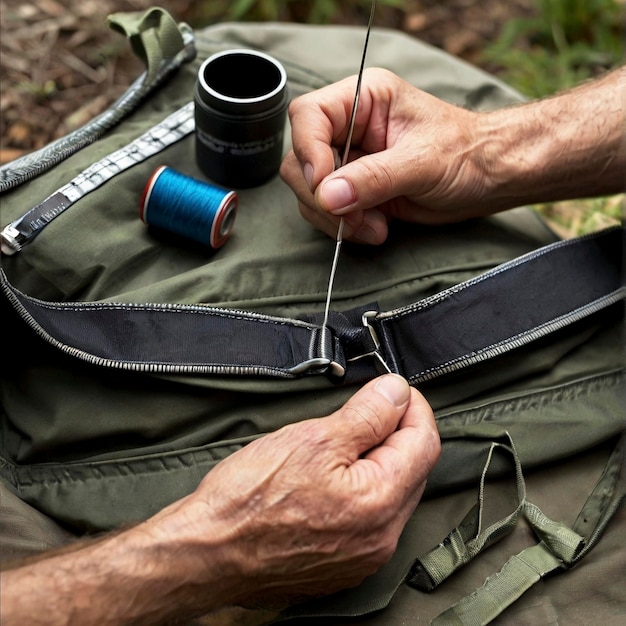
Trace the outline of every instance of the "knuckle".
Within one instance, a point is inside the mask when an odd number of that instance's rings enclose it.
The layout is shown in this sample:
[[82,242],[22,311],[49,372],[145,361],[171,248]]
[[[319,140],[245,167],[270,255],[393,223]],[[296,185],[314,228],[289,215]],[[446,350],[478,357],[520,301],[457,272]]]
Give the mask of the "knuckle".
[[292,425],[298,428],[300,436],[307,442],[307,446],[326,446],[331,439],[331,434],[323,419],[312,419]]
[[302,100],[306,97],[304,96],[300,96],[295,98],[289,103],[288,108],[288,114],[290,118],[294,116],[301,108],[303,104]]
[[298,209],[301,216],[306,220],[310,222],[316,213],[313,209],[306,204],[300,201],[298,204]]
[[430,440],[426,446],[424,447],[427,452],[424,459],[427,469],[429,475],[436,465],[441,455],[442,449],[441,439],[437,430],[435,429],[430,432]]
[[381,158],[374,154],[370,164],[367,168],[366,174],[371,183],[371,188],[376,190],[376,194],[380,195],[381,191],[387,192],[396,188],[397,182],[397,175],[391,163]]
[[385,425],[379,413],[373,408],[367,405],[360,404],[358,405],[351,405],[344,407],[344,416],[347,421],[351,423],[370,440],[378,442],[381,441],[385,432]]

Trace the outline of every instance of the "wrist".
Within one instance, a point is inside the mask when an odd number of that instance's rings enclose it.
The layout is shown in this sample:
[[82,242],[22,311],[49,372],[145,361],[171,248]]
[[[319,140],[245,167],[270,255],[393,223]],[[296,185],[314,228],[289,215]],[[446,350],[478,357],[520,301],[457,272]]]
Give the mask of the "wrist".
[[[169,596],[168,604],[188,609],[190,616],[202,614],[236,604],[241,590],[241,576],[236,566],[239,562],[233,528],[220,523],[205,502],[195,499],[193,494],[182,501],[174,504],[132,530],[134,544],[148,562],[153,564],[152,577],[154,585],[159,587],[164,596]],[[175,614],[180,619],[180,611]]]

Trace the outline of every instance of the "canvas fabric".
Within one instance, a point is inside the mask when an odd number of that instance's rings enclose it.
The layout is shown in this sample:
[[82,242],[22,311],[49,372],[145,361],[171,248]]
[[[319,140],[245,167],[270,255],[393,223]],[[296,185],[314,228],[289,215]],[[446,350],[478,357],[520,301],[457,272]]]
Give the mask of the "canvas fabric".
[[[2,352],[0,474],[2,481],[2,541],[10,554],[30,552],[83,535],[143,520],[191,490],[215,464],[256,437],[292,422],[332,413],[357,389],[322,376],[283,381],[249,378],[150,375],[102,370],[73,360],[42,344],[8,309],[3,311],[3,329],[20,349]],[[419,387],[434,408],[443,442],[443,457],[429,480],[427,496],[406,529],[396,557],[382,576],[337,600],[345,616],[376,611],[362,619],[367,624],[423,623],[473,589],[530,538],[521,526],[429,595],[402,585],[387,609],[376,603],[377,589],[397,585],[416,556],[437,544],[468,510],[492,440],[512,439],[536,500],[545,503],[546,514],[572,524],[624,426],[622,324],[615,308],[537,343]],[[2,258],[2,267],[16,288],[44,300],[182,303],[199,303],[296,318],[323,311],[334,243],[300,218],[292,191],[277,177],[260,188],[239,191],[240,207],[231,239],[216,252],[149,231],[137,216],[142,190],[154,169],[163,164],[202,180],[191,136],[110,181],[72,206],[18,255]],[[412,303],[556,240],[555,235],[528,209],[520,209],[485,219],[439,228],[392,224],[390,239],[378,248],[345,245],[336,279],[332,307],[339,311],[375,302],[383,311]],[[184,67],[122,124],[54,169],[0,198],[3,224],[17,218],[94,161],[123,146],[190,100],[199,64],[213,52],[239,46],[267,51],[285,64],[292,98],[357,72],[364,35],[363,29],[265,24],[223,24],[196,33],[198,59]],[[586,623],[594,605],[601,605],[605,623],[624,616],[626,599],[613,574],[625,561],[617,530],[624,520],[622,509],[611,521],[606,536],[578,568],[536,587],[502,615],[503,623]],[[422,89],[457,104],[483,110],[521,102],[520,96],[498,80],[436,49],[394,31],[372,31],[367,64],[387,67]],[[497,455],[489,473],[499,481],[512,474],[511,460]],[[494,489],[494,509],[508,511],[511,489]],[[251,623],[261,618],[255,613],[244,615]]]

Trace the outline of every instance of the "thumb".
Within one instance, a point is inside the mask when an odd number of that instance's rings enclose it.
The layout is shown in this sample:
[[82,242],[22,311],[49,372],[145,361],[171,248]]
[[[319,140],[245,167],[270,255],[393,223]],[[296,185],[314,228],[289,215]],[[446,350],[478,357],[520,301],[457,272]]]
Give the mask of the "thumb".
[[318,205],[327,212],[336,215],[344,215],[359,210],[370,209],[402,194],[401,187],[401,181],[398,174],[403,168],[393,166],[392,149],[384,152],[366,155],[348,163],[323,179],[317,188],[315,194]]
[[350,461],[354,461],[367,451],[380,444],[397,429],[408,407],[411,395],[410,387],[404,378],[395,374],[388,374],[371,381],[361,389],[337,411],[329,419],[329,425],[332,431],[331,435],[336,443],[343,447]]

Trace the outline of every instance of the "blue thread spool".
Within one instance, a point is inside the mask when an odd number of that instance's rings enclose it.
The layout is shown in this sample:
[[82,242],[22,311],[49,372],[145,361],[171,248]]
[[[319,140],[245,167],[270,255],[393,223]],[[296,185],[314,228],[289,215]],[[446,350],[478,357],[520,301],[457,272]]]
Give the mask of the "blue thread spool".
[[140,218],[145,224],[189,238],[215,249],[222,247],[231,234],[238,207],[238,195],[233,191],[229,191],[202,182],[175,171],[165,166],[161,166],[152,174],[145,187],[140,204]]

